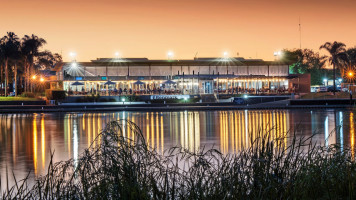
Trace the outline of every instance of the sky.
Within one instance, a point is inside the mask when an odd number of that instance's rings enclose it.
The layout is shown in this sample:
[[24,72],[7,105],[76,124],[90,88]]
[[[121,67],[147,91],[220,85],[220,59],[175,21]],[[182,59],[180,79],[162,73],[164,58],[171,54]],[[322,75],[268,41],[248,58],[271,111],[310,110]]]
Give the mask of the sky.
[[119,52],[121,57],[146,57],[150,59],[166,59],[168,50],[174,52],[174,59],[191,59],[197,55],[197,57],[221,57],[226,50],[231,57],[260,58],[266,60],[274,60],[273,52],[286,48],[291,49],[300,47],[299,27],[299,17],[301,22],[301,47],[319,50],[320,45],[328,41],[340,41],[351,47],[356,46],[356,0],[350,0],[247,0],[81,0],[0,0],[0,36],[5,35],[9,31],[15,32],[19,36],[34,34],[47,40],[45,48],[53,52],[61,53],[65,61],[70,61],[70,52],[75,52],[77,61],[88,61],[102,57],[115,57],[115,52]]

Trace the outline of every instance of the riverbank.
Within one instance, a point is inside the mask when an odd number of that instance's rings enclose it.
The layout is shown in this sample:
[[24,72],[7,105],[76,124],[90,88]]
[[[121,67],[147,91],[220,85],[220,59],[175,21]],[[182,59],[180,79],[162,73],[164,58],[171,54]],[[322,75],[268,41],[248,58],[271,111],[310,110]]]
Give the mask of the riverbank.
[[157,111],[170,111],[193,110],[247,110],[256,109],[260,110],[281,109],[333,109],[331,108],[347,109],[354,108],[355,100],[351,106],[347,100],[341,104],[334,103],[330,104],[324,102],[325,100],[322,101],[323,105],[311,104],[309,101],[309,104],[301,103],[301,101],[282,100],[282,101],[269,102],[249,105],[236,105],[233,103],[197,103],[175,104],[162,104],[128,103],[107,103],[103,104],[85,103],[58,105],[42,105],[4,106],[0,107],[0,113],[31,113],[54,112],[100,112],[123,111],[140,111],[144,112]]

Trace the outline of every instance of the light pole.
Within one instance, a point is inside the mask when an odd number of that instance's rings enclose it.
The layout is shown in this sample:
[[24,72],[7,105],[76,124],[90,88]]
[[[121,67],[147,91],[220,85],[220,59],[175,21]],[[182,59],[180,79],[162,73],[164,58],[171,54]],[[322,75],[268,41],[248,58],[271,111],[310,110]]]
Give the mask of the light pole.
[[354,73],[351,71],[350,70],[347,74],[348,77],[350,81],[349,88],[350,92],[351,90],[351,83],[353,83]]
[[348,74],[347,74],[350,80],[349,88],[350,100],[350,105],[352,105],[352,90],[351,83],[353,83],[354,73],[351,71],[349,71]]

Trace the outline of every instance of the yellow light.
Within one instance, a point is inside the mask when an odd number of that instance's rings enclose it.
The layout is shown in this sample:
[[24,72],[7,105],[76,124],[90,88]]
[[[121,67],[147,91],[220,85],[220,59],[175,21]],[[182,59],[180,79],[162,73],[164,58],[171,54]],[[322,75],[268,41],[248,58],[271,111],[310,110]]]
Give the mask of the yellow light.
[[350,71],[348,74],[349,77],[352,77],[353,75],[352,71],[351,73]]
[[40,80],[42,82],[45,80],[41,77]]
[[32,79],[36,79],[36,75],[34,75],[33,74]]

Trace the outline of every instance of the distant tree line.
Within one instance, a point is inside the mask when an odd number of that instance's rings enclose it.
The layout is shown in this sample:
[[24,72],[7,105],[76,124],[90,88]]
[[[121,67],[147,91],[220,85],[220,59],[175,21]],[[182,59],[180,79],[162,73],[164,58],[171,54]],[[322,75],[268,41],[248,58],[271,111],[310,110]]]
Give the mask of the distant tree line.
[[24,36],[20,39],[14,32],[7,32],[7,34],[0,39],[0,91],[7,97],[11,83],[15,85],[15,94],[17,95],[19,87],[23,91],[27,92],[31,91],[31,76],[35,76],[41,70],[50,69],[54,67],[57,63],[62,62],[62,58],[59,54],[51,52],[47,50],[40,51],[46,43],[46,40],[37,36],[33,34]]
[[[334,43],[328,42],[320,46],[319,50],[325,50],[328,52],[328,56],[322,56],[318,53],[310,49],[297,49],[289,50],[287,49],[283,50],[283,55],[281,60],[291,63],[290,68],[290,73],[294,74],[298,74],[311,73],[311,85],[321,85],[323,82],[323,78],[331,76],[333,80],[333,84],[335,88],[336,73],[343,78],[348,78],[346,73],[350,70],[355,71],[356,65],[356,47],[346,49],[346,45],[343,43],[335,41]],[[326,70],[326,64],[328,63],[334,67],[330,75],[330,70]]]

